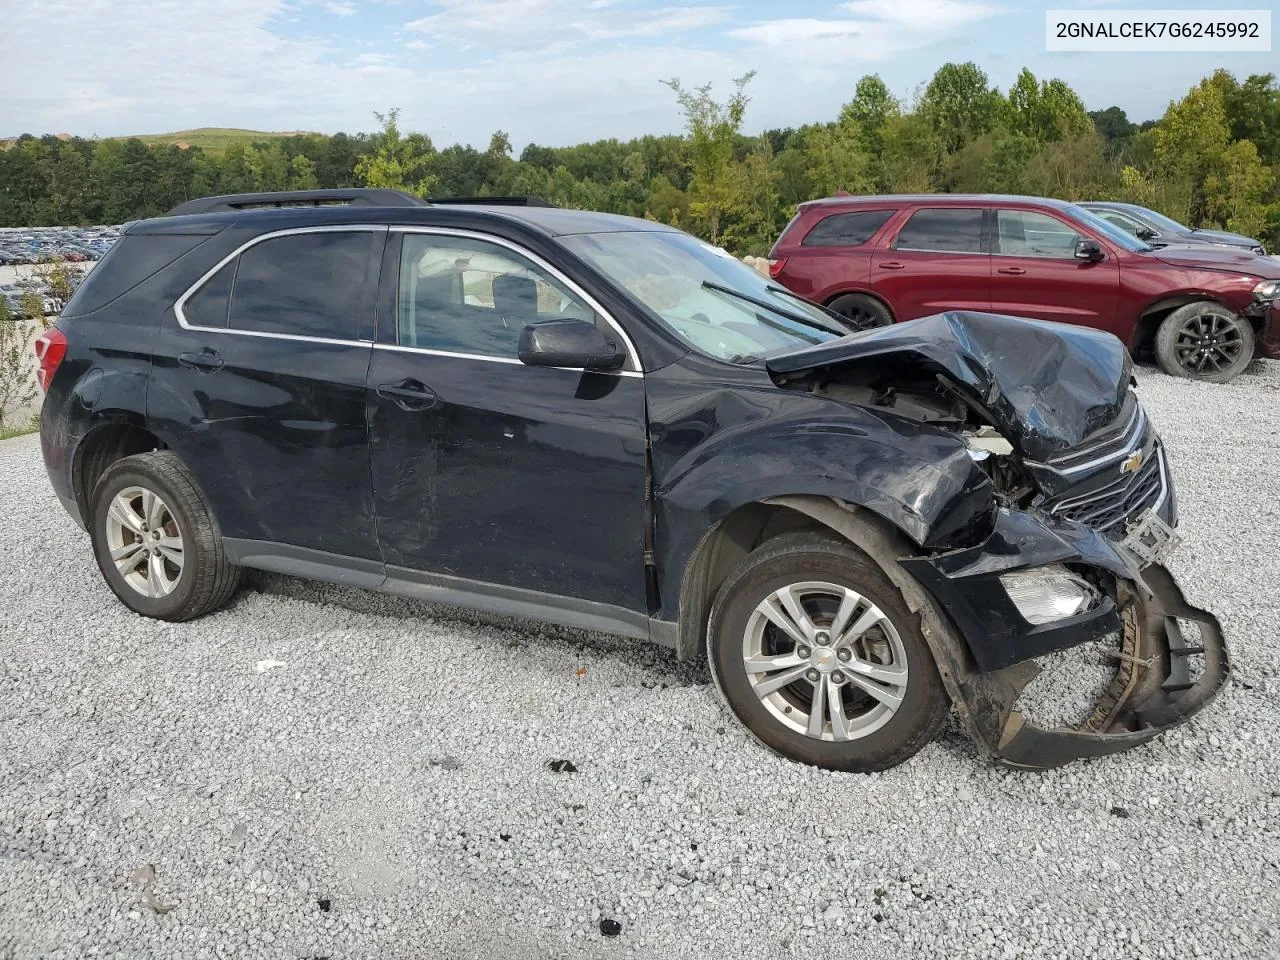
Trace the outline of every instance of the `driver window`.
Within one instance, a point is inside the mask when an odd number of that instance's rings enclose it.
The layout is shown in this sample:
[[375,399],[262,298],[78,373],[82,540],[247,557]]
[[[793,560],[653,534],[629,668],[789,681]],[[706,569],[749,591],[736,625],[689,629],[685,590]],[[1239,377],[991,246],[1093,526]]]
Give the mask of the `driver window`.
[[[1146,228],[1140,223],[1114,211],[1095,211],[1105,219],[1129,233],[1140,237]],[[1147,230],[1146,232],[1154,233],[1154,231]]]
[[543,320],[572,317],[600,324],[596,313],[576,294],[549,273],[513,251],[491,242],[460,237],[408,233],[404,234],[399,277],[398,320],[398,343],[403,345],[490,357],[517,358],[520,333],[525,325]]
[[1047,215],[1031,211],[1004,209],[997,209],[997,253],[1007,256],[1073,259],[1076,242],[1081,238],[1079,234],[1061,221]]

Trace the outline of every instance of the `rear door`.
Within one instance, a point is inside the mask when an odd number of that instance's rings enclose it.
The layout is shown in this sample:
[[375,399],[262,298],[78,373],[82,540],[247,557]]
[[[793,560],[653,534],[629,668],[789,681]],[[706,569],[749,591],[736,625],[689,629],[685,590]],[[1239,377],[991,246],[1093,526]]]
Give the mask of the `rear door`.
[[998,207],[992,211],[994,225],[991,288],[992,312],[1083,325],[1114,332],[1119,286],[1119,262],[1106,244],[1099,242],[1106,254],[1099,262],[1075,258],[1077,240],[1089,238],[1074,225],[1048,212]]
[[980,206],[960,206],[918,207],[911,210],[897,229],[888,233],[873,257],[870,284],[891,306],[897,320],[909,320],[949,310],[990,311],[990,259],[984,240],[984,208]]
[[614,339],[623,335],[586,294],[548,264],[507,240],[472,233],[418,229],[392,232],[385,265],[379,338],[368,377],[372,473],[380,540],[390,576],[492,596],[488,584],[537,593],[535,602],[566,606],[554,598],[572,598],[634,610],[638,633],[648,629],[644,563],[646,429],[644,384],[633,348],[625,370],[608,374],[523,365],[516,354],[520,332],[526,324],[556,317],[577,317],[608,327]]
[[385,226],[295,229],[261,237],[221,265],[179,301],[160,338],[148,393],[148,416],[195,473],[226,538],[278,543],[336,555],[378,560],[363,400],[375,322],[376,286]]

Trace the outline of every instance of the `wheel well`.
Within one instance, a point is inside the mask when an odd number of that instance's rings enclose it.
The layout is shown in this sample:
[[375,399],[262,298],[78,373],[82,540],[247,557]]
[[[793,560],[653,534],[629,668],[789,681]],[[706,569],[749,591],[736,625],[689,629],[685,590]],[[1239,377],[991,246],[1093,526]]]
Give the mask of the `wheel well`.
[[73,474],[74,492],[83,518],[89,523],[88,510],[90,497],[99,479],[111,464],[125,457],[164,448],[164,444],[154,435],[142,427],[131,424],[111,424],[97,428],[84,439],[77,448]]
[[1140,316],[1130,348],[1131,354],[1148,353],[1153,349],[1157,331],[1164,319],[1175,310],[1190,303],[1201,301],[1207,301],[1231,309],[1209,295],[1187,293],[1164,299],[1147,307]]
[[833,303],[842,297],[851,295],[864,297],[877,302],[886,310],[890,318],[896,321],[896,315],[892,308],[884,298],[872,292],[861,290],[847,290],[834,294],[825,301],[824,305],[830,308]]
[[[694,659],[700,655],[712,604],[723,583],[746,556],[768,540],[784,533],[799,531],[833,531],[848,541],[848,536],[836,527],[790,505],[755,502],[738,507],[707,532],[699,542],[685,568],[679,601],[677,655],[679,659]],[[863,512],[858,522],[871,524],[877,520],[887,528],[890,524]],[[818,500],[827,506],[839,510],[835,503],[825,498],[806,498]]]

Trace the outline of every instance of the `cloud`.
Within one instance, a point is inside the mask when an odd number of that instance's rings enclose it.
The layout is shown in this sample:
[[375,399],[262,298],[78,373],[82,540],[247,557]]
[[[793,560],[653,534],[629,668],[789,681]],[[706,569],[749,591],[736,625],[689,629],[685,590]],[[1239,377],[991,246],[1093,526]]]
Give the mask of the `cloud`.
[[355,15],[356,9],[351,3],[343,2],[328,2],[324,4],[324,8],[331,14],[342,17],[350,17]]
[[970,0],[851,0],[836,8],[849,16],[822,18],[785,18],[764,21],[728,31],[730,36],[779,57],[811,64],[827,58],[856,58],[867,61],[885,60],[904,50],[920,48],[952,35],[956,29],[974,24],[1001,13],[1001,8]]
[[724,6],[665,6],[647,10],[643,4],[618,0],[598,0],[584,5],[574,0],[434,0],[439,12],[407,23],[404,29],[424,36],[494,53],[565,50],[585,43],[631,38],[664,38],[726,21],[731,11]]

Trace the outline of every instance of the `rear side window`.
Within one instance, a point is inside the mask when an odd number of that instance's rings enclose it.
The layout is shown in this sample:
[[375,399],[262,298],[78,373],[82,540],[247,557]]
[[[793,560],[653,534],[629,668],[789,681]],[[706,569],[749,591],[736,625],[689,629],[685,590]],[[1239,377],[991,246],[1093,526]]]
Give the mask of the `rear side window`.
[[861,210],[831,215],[818,222],[802,241],[802,246],[856,246],[867,242],[893,214],[893,210]]
[[67,317],[89,314],[107,305],[209,239],[209,235],[185,234],[147,234],[139,235],[125,234],[111,246],[101,261],[86,274],[64,311]]
[[202,327],[225,328],[227,324],[231,287],[235,264],[234,262],[222,268],[182,305],[182,314],[189,324]]
[[982,208],[948,208],[922,208],[916,211],[899,232],[894,245],[895,249],[940,252],[983,253],[982,233],[983,213]]
[[383,238],[379,232],[335,232],[295,234],[272,238],[248,248],[240,256],[235,272],[229,314],[229,327],[235,330],[348,340],[357,339],[362,319],[372,314],[375,292],[370,278],[377,262],[376,245]]

